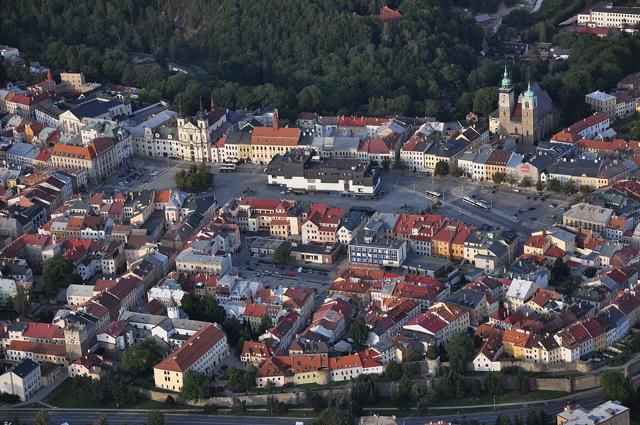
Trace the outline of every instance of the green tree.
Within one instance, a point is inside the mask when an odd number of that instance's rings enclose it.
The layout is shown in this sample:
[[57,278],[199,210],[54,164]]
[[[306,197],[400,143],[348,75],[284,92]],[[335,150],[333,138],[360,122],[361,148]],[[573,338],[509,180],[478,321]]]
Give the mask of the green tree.
[[271,416],[281,416],[287,413],[288,407],[285,402],[279,401],[272,396],[267,399],[267,408],[269,411]]
[[486,377],[485,382],[485,387],[489,394],[496,395],[501,395],[503,392],[503,384],[502,375],[498,372],[489,372]]
[[210,395],[209,388],[211,380],[208,376],[192,371],[188,371],[184,376],[183,386],[181,390],[181,395],[187,400],[202,400],[208,398]]
[[321,395],[317,392],[312,391],[308,388],[305,388],[304,392],[305,396],[306,405],[311,408],[315,412],[320,412],[328,406],[326,399]]
[[257,333],[257,335],[261,335],[266,331],[272,327],[273,327],[273,323],[271,318],[268,316],[263,316],[260,323]]
[[394,381],[399,380],[403,373],[402,368],[399,363],[394,360],[390,360],[385,367],[384,374],[389,380]]
[[214,297],[205,295],[200,297],[187,293],[181,299],[181,309],[188,314],[191,319],[216,323],[224,323],[226,316],[226,312],[223,307],[222,308]]
[[225,370],[225,375],[227,382],[228,388],[232,391],[237,393],[244,391],[243,373],[236,368],[231,366]]
[[50,299],[54,297],[59,288],[65,288],[72,284],[78,284],[82,283],[80,276],[75,273],[75,268],[72,262],[62,255],[57,255],[45,261],[42,272],[42,289],[46,297]]
[[494,173],[492,176],[492,178],[493,182],[497,184],[501,184],[504,182],[505,178],[506,177],[504,173]]
[[543,185],[542,181],[538,181],[536,184],[536,188],[538,191],[542,191],[544,188],[544,183]]
[[286,242],[284,242],[276,248],[273,255],[273,259],[279,264],[285,265],[284,264],[288,263],[289,259],[289,251],[290,245]]
[[572,180],[567,180],[562,186],[562,190],[564,193],[571,194],[575,191],[575,182]]
[[474,345],[470,336],[465,333],[459,333],[449,340],[445,345],[445,349],[452,372],[456,374],[460,374],[464,373],[466,364],[472,358],[474,350]]
[[15,311],[19,316],[23,315],[27,312],[30,302],[30,294],[22,285],[17,285],[16,290],[16,294],[12,300],[13,307]]
[[446,162],[441,160],[436,163],[434,170],[434,174],[438,176],[445,176],[449,174],[449,164]]
[[584,272],[585,277],[589,278],[593,278],[596,274],[598,269],[592,266],[590,266],[586,268]]
[[585,197],[591,194],[594,190],[595,189],[591,186],[587,185],[581,185],[579,189],[580,194],[584,197]]
[[48,425],[49,421],[48,414],[45,410],[39,410],[36,414],[34,422],[34,425]]
[[164,425],[165,421],[164,420],[164,415],[160,412],[156,410],[153,410],[148,412],[147,416],[146,425]]
[[497,109],[498,90],[494,87],[485,87],[476,91],[474,95],[473,102],[473,111],[481,116],[487,116]]
[[427,349],[426,354],[427,359],[434,360],[438,358],[439,357],[439,353],[438,346],[434,343],[430,344]]
[[563,262],[561,258],[557,258],[554,262],[551,271],[551,277],[554,282],[558,283],[570,276],[570,270],[568,266]]
[[549,190],[556,192],[558,192],[562,191],[563,187],[562,183],[557,179],[553,178],[548,181],[548,186]]
[[[520,185],[520,187],[527,188],[531,187],[531,180],[529,177],[525,177],[521,180]],[[540,188],[539,190],[541,190]]]
[[255,387],[256,383],[257,369],[252,363],[249,363],[245,369],[243,375],[243,384],[246,392],[247,391]]
[[350,410],[333,405],[328,407],[321,412],[318,421],[318,425],[353,425],[353,416]]
[[193,193],[200,192],[210,189],[213,184],[213,174],[207,165],[201,163],[197,165],[192,165],[188,170],[181,170],[176,173],[174,180],[177,188],[180,190]]
[[463,170],[460,168],[456,166],[454,167],[453,167],[450,174],[454,177],[458,178],[462,176],[463,174]]
[[522,369],[518,369],[518,371],[516,375],[516,389],[518,393],[523,394],[527,394],[529,391],[529,381],[527,376],[523,373]]
[[378,396],[375,384],[374,379],[371,375],[361,375],[352,381],[351,398],[352,405],[357,405],[358,409],[362,407],[375,404],[378,398]]
[[363,316],[358,316],[353,321],[349,330],[349,335],[355,344],[360,345],[364,344],[367,341],[370,329],[365,322]]
[[602,389],[604,398],[608,400],[618,400],[625,405],[630,405],[634,403],[636,398],[636,391],[630,378],[619,372],[612,371],[603,373],[600,377],[600,385]]
[[162,357],[160,352],[156,344],[152,338],[148,338],[125,349],[122,356],[122,368],[128,373],[134,376],[141,376],[149,374],[152,370],[154,365],[158,363]]

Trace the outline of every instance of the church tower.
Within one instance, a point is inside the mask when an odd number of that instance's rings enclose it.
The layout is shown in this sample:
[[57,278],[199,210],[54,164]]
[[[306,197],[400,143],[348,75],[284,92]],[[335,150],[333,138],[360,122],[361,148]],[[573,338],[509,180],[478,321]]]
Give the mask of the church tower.
[[499,91],[499,119],[503,127],[509,128],[508,123],[510,122],[515,102],[514,92],[506,64],[505,67],[502,82]]
[[522,133],[524,142],[531,143],[536,140],[537,140],[538,136],[536,133],[537,106],[537,97],[535,93],[531,88],[531,84],[529,83],[527,91],[522,96]]

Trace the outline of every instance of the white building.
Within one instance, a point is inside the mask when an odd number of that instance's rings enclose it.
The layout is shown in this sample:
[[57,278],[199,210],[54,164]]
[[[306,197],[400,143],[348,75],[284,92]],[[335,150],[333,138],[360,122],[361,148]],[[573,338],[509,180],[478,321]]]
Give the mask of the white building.
[[41,372],[40,365],[31,359],[24,359],[19,364],[9,371],[0,376],[0,392],[17,395],[21,401],[25,401],[31,397],[41,387]]
[[640,23],[640,7],[632,7],[614,6],[610,3],[600,3],[590,9],[588,13],[580,13],[577,15],[578,25],[585,25],[612,28],[620,28],[625,26],[634,27]]

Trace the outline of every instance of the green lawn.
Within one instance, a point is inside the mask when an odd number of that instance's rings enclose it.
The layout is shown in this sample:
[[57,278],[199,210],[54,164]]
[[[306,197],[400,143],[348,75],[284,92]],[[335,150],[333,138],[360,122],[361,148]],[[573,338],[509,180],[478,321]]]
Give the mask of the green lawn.
[[[107,409],[120,407],[114,401],[110,401],[105,403],[97,404],[87,400],[79,400],[73,393],[71,386],[71,380],[67,379],[51,394],[45,398],[44,402],[60,408],[85,408],[89,409],[96,408],[103,408]],[[147,399],[143,399],[133,405],[128,405],[124,408],[131,409],[193,409],[193,406],[177,405],[168,405],[165,403]]]
[[[515,392],[508,392],[502,395],[496,397],[496,404],[516,402],[529,402],[557,398],[568,395],[568,393],[561,391],[546,391],[536,390],[526,394],[522,394]],[[493,395],[487,395],[480,397],[467,397],[459,399],[454,399],[432,402],[430,405],[434,407],[442,406],[467,405],[474,405],[493,404]]]

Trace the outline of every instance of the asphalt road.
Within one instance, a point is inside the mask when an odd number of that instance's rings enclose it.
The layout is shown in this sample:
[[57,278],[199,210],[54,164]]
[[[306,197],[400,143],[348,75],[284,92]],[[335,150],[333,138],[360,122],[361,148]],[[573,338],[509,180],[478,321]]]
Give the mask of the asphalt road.
[[[237,425],[294,425],[297,420],[293,418],[240,417],[232,416],[214,416],[195,414],[164,414],[164,425],[216,424]],[[84,411],[49,411],[49,424],[56,425],[66,422],[70,425],[87,425],[99,417],[101,413]],[[145,425],[147,413],[143,412],[133,412],[124,411],[120,412],[104,412],[108,424]],[[25,411],[0,411],[0,421],[13,421],[16,417],[22,423],[33,421],[37,410]],[[308,423],[312,423],[307,419],[297,419]]]
[[[561,412],[569,400],[587,409],[592,408],[602,402],[602,396],[600,387],[582,392],[568,395],[559,399],[547,402],[541,401],[529,403],[509,403],[502,406],[498,405],[497,411],[474,413],[465,413],[464,407],[471,409],[475,406],[466,406],[460,408],[459,412],[439,415],[436,409],[432,410],[432,414],[421,417],[404,417],[404,425],[422,425],[428,422],[446,421],[474,420],[483,423],[493,423],[498,415],[505,415],[512,419],[519,415],[526,417],[530,405],[535,408],[542,408],[552,417]],[[203,424],[219,424],[238,425],[242,424],[261,425],[294,425],[298,420],[308,424],[314,421],[307,419],[222,416],[218,416],[189,413],[166,413],[165,418],[165,424],[170,425]],[[72,410],[49,410],[50,424],[58,424],[66,421],[71,425],[86,425],[100,416],[100,412]],[[104,411],[105,415],[109,424],[126,424],[131,425],[144,424],[146,420],[146,412],[140,411]],[[22,409],[18,410],[0,410],[0,421],[11,421],[17,418],[23,423],[33,421],[38,409]],[[640,374],[632,377],[633,384],[637,386],[640,382]],[[450,412],[456,408],[445,408]]]

